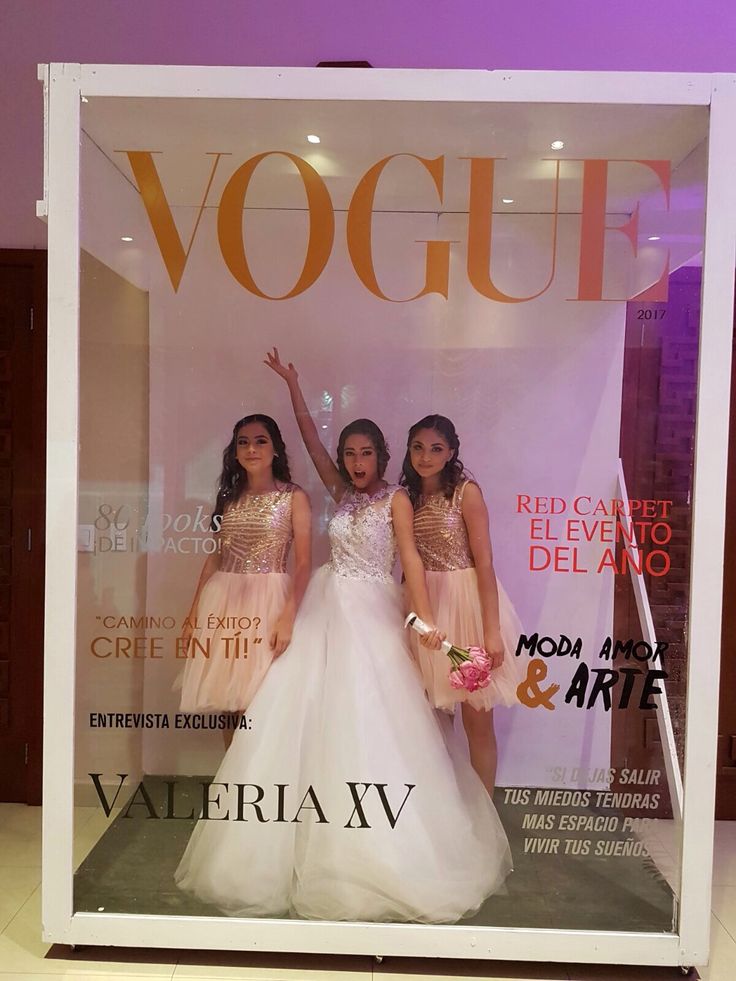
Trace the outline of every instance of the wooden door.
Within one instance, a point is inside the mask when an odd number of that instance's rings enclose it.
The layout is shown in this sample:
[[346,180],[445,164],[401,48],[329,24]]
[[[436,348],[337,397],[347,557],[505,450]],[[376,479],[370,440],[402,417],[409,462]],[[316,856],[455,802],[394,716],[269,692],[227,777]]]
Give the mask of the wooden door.
[[716,796],[716,819],[736,820],[736,320],[735,316],[731,396],[725,543],[720,685]]
[[46,348],[46,253],[36,251],[0,250],[0,801],[41,802],[41,788],[44,566]]

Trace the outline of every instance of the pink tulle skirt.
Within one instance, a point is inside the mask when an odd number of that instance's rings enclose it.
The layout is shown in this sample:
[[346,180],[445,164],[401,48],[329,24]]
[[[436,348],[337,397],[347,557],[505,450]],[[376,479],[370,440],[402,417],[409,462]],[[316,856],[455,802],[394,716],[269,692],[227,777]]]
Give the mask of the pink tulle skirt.
[[217,571],[213,574],[202,590],[196,616],[197,624],[193,636],[197,643],[191,645],[181,681],[181,712],[198,712],[214,710],[235,712],[244,711],[252,700],[272,662],[273,656],[269,641],[272,630],[282,611],[290,590],[290,577],[285,573],[245,574]]
[[[518,702],[517,687],[524,679],[523,664],[514,656],[522,626],[511,602],[502,585],[498,582],[500,629],[505,649],[504,663],[492,672],[489,686],[471,693],[464,689],[458,690],[452,688],[449,681],[451,664],[445,653],[426,649],[418,643],[414,632],[410,630],[412,650],[422,673],[424,685],[430,700],[435,707],[452,712],[458,702],[467,702],[475,708],[487,710],[497,705],[512,706]],[[449,641],[458,647],[483,646],[483,627],[476,572],[474,567],[446,572],[426,571],[426,578],[430,602],[439,628],[446,632]]]

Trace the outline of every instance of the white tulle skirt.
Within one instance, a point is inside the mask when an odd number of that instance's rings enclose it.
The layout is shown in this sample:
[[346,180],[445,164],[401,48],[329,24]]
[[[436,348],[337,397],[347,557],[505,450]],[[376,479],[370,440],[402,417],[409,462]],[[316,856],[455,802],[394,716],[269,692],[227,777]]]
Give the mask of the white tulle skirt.
[[[512,866],[507,839],[492,802],[466,759],[451,760],[436,716],[426,700],[417,669],[408,656],[403,632],[401,594],[395,584],[340,578],[326,565],[314,575],[302,605],[290,647],[271,667],[248,711],[249,730],[238,730],[214,781],[228,785],[229,820],[199,820],[175,876],[179,886],[235,916],[294,916],[334,920],[453,922],[476,910],[501,884]],[[237,795],[258,805],[237,808]]]

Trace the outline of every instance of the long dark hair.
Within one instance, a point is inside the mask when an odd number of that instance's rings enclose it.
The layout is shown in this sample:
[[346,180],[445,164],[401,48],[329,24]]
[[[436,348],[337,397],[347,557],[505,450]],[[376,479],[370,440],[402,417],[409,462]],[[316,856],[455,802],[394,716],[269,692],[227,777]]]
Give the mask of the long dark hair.
[[237,461],[236,454],[238,432],[242,427],[251,423],[261,423],[267,431],[272,441],[275,453],[272,465],[272,471],[275,479],[285,483],[292,482],[286,449],[279,427],[274,419],[267,415],[256,412],[237,421],[234,425],[231,439],[223,451],[223,468],[219,478],[216,502],[211,521],[212,530],[218,531],[225,508],[238,500],[247,488],[247,473]]
[[459,457],[460,441],[453,423],[449,418],[438,414],[431,414],[421,419],[410,428],[407,439],[407,450],[402,465],[401,485],[407,488],[412,503],[415,507],[421,494],[421,478],[412,465],[410,447],[418,432],[424,429],[434,430],[445,439],[452,454],[440,473],[440,488],[447,499],[452,499],[455,490],[460,482],[469,475]]
[[383,478],[384,473],[390,459],[389,447],[381,430],[376,423],[369,419],[362,418],[355,420],[343,428],[339,438],[337,450],[337,464],[340,475],[347,484],[351,484],[351,478],[344,464],[344,455],[345,443],[350,436],[359,434],[369,438],[376,452],[377,458],[377,469],[379,478]]

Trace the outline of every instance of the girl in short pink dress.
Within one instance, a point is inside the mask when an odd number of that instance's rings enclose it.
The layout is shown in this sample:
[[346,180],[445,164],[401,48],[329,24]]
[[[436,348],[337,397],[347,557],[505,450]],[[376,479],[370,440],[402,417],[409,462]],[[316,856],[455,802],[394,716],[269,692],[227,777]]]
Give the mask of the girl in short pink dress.
[[[213,710],[240,713],[247,708],[271,664],[289,645],[295,615],[310,574],[310,508],[305,492],[292,483],[284,443],[274,419],[256,413],[238,421],[223,455],[223,466],[213,520],[218,548],[205,562],[184,631],[189,650],[182,681],[181,711],[194,713]],[[285,565],[293,542],[295,557],[293,583]]]
[[414,536],[425,568],[428,592],[436,622],[453,644],[462,647],[478,646],[486,649],[494,665],[489,686],[472,692],[452,688],[449,680],[450,662],[444,654],[411,643],[429,699],[438,708],[452,713],[460,702],[463,723],[467,735],[471,762],[491,794],[495,784],[497,753],[492,714],[494,705],[512,706],[518,702],[517,688],[524,676],[515,654],[521,626],[512,604],[495,576],[486,507],[480,487],[468,477],[459,458],[459,441],[452,421],[441,415],[429,415],[413,426],[409,433],[401,483],[408,489],[414,508]]

